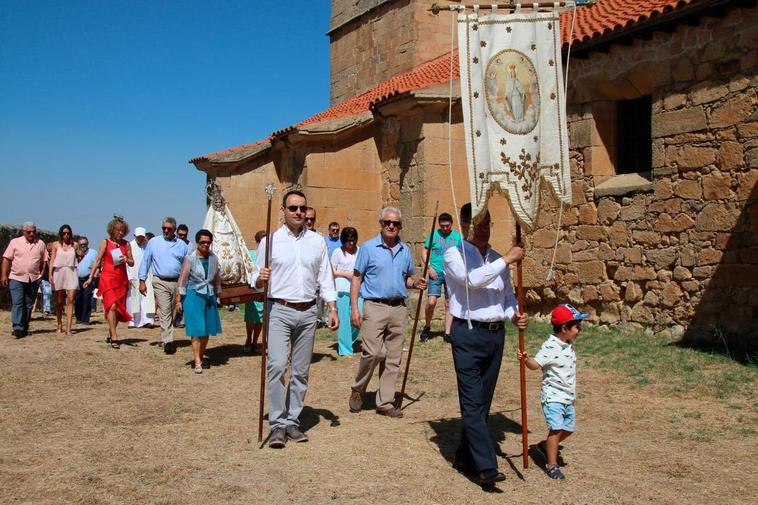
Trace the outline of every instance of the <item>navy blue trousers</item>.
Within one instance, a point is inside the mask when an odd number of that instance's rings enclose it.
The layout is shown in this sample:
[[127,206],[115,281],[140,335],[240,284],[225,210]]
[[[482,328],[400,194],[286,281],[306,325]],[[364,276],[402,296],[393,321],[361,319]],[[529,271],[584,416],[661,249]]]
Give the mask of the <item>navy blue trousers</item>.
[[79,288],[77,291],[75,298],[75,307],[74,312],[77,322],[89,323],[92,310],[92,303],[94,290],[97,288],[99,278],[94,279],[92,283],[90,283],[87,288],[82,287],[87,278],[87,277],[79,278]]
[[470,331],[466,322],[454,318],[452,326],[452,352],[457,379],[460,408],[463,421],[461,441],[456,454],[456,461],[479,471],[497,469],[497,464],[495,449],[487,427],[487,422],[502,359],[505,333],[504,327],[494,331],[484,328],[473,327]]

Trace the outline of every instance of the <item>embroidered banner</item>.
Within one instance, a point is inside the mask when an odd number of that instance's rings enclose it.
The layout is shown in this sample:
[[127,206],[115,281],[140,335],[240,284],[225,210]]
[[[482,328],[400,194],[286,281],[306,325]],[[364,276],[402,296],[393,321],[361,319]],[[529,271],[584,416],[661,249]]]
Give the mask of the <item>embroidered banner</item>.
[[527,228],[532,228],[538,217],[540,180],[544,180],[562,203],[571,204],[570,171],[568,157],[568,142],[562,69],[559,17],[558,12],[539,12],[480,15],[475,12],[458,15],[458,28],[461,92],[473,217],[475,222],[486,208],[490,195],[496,191],[506,196],[518,221]]

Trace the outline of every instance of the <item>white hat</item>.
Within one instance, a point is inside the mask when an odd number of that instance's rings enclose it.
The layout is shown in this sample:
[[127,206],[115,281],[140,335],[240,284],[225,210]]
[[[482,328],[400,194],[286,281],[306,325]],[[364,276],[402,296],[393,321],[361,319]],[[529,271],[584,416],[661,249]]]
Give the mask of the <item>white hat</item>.
[[145,228],[141,227],[136,227],[134,231],[134,236],[136,237],[143,236],[143,238],[146,234],[146,232]]

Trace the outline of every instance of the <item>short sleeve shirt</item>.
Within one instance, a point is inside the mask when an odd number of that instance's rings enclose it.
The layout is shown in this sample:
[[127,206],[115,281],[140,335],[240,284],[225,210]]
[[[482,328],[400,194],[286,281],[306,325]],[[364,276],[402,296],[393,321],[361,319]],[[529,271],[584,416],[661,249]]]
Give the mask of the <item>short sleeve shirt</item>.
[[461,242],[461,235],[456,231],[452,231],[446,236],[442,236],[439,232],[439,230],[435,230],[431,237],[427,237],[424,247],[429,250],[431,241],[431,252],[430,265],[437,273],[444,273],[444,253],[451,247],[458,246]]
[[41,277],[43,264],[48,260],[48,254],[46,246],[43,241],[36,239],[30,243],[24,236],[11,239],[2,257],[11,261],[9,279],[15,280],[21,282],[31,282],[35,281]]
[[360,246],[354,269],[358,274],[363,276],[360,294],[365,299],[388,299],[407,298],[408,294],[405,283],[407,278],[415,274],[415,267],[410,248],[406,243],[399,241],[393,250],[388,247],[383,243],[381,233],[364,243]]
[[563,342],[552,334],[543,344],[541,349],[534,358],[542,368],[543,376],[541,391],[541,403],[548,403],[553,402],[567,404],[572,404],[575,399],[576,369],[576,356],[572,344]]

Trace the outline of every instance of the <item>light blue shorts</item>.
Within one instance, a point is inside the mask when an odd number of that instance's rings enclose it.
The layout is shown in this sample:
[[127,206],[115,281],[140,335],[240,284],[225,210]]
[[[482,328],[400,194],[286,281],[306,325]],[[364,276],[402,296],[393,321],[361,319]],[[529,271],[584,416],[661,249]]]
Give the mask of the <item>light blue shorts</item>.
[[562,430],[570,432],[574,432],[576,422],[574,404],[565,404],[556,402],[542,403],[543,413],[549,430]]

